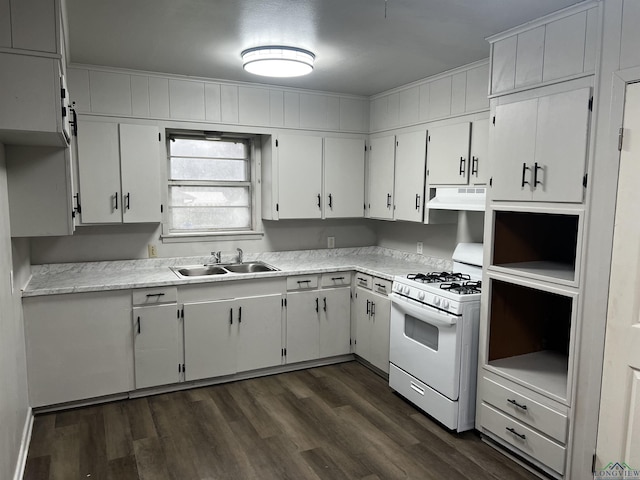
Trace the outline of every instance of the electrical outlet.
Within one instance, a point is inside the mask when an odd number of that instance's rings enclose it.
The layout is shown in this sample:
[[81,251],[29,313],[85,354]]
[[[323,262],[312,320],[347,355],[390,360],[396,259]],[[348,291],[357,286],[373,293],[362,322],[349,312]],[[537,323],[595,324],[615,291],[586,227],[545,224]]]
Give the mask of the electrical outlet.
[[327,238],[327,247],[330,248],[335,248],[335,237],[331,236],[330,236],[328,237]]
[[423,252],[423,242],[417,242],[417,249],[416,247],[417,254],[422,254]]
[[148,257],[151,258],[157,258],[158,255],[157,250],[157,246],[154,244],[148,244]]

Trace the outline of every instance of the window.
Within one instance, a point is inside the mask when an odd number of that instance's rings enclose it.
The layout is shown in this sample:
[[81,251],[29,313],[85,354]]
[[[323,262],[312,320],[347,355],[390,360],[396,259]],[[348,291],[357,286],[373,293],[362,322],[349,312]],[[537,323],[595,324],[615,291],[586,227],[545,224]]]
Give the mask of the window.
[[168,153],[169,157],[168,174],[168,198],[169,234],[221,233],[225,232],[248,231],[252,230],[251,140],[244,138],[218,138],[210,140],[202,136],[168,134]]

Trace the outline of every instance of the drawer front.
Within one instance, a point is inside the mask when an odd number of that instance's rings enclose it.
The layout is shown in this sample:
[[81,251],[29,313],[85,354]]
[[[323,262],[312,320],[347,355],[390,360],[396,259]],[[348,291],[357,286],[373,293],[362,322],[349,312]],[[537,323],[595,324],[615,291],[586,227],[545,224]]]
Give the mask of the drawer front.
[[497,410],[483,402],[481,406],[481,430],[491,433],[516,449],[545,465],[560,474],[564,474],[565,464],[566,448],[505,414]]
[[132,304],[139,306],[167,303],[176,303],[177,299],[177,288],[175,287],[164,287],[152,288],[134,289],[132,292]]
[[553,438],[561,443],[566,445],[568,426],[568,415],[552,409],[524,395],[506,387],[484,376],[482,388],[482,400],[505,413]]
[[305,275],[303,276],[295,276],[287,278],[287,290],[289,291],[293,290],[310,289],[314,289],[318,287],[318,275]]
[[323,274],[321,278],[321,287],[329,287],[350,286],[351,282],[351,272],[339,272],[333,273]]
[[372,280],[373,284],[372,286],[372,290],[383,295],[387,295],[391,293],[392,283],[391,281],[385,280],[380,278],[374,277]]
[[355,276],[354,283],[355,281],[355,286],[363,287],[364,288],[371,289],[373,284],[373,277],[370,275],[360,273],[356,273]]

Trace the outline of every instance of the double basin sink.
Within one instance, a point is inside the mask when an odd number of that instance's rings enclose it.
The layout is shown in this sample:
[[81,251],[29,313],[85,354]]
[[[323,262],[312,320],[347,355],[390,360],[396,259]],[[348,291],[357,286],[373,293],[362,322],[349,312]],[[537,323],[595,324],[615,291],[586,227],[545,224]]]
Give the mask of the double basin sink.
[[206,277],[216,275],[252,273],[278,271],[279,269],[263,262],[258,261],[252,262],[229,264],[213,264],[185,266],[169,267],[178,277],[183,278]]

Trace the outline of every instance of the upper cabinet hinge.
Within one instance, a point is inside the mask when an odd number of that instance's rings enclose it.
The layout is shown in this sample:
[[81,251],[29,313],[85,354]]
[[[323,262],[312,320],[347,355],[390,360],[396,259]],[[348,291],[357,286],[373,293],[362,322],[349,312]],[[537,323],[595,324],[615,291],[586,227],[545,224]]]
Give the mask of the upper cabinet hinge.
[[495,114],[492,118],[492,124],[495,125],[496,121],[496,119]]
[[618,151],[622,151],[623,143],[624,132],[624,128],[622,127],[619,128],[618,143]]
[[427,136],[427,141],[430,142],[430,135]]
[[277,138],[275,143],[276,147],[278,147],[279,146],[279,142]]
[[588,173],[585,173],[584,177],[583,178],[583,187],[586,188],[587,186],[588,177]]
[[592,473],[595,473],[596,458],[596,454],[594,453],[592,457],[592,461],[591,470]]
[[591,96],[589,100],[588,107],[589,111],[592,111],[593,109],[593,96]]

